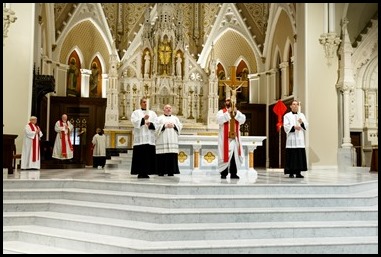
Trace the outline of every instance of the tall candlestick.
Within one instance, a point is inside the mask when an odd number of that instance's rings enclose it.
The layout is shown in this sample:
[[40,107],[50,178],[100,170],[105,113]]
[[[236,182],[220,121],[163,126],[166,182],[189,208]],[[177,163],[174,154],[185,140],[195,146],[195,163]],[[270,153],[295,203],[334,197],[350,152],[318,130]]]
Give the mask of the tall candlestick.
[[[149,115],[149,100],[147,97],[146,102],[146,109],[145,114],[148,115]],[[147,121],[150,122],[150,116]]]
[[328,14],[329,10],[328,7],[328,3],[324,3],[324,18],[323,22],[324,26],[324,33],[328,33],[328,27],[329,19]]

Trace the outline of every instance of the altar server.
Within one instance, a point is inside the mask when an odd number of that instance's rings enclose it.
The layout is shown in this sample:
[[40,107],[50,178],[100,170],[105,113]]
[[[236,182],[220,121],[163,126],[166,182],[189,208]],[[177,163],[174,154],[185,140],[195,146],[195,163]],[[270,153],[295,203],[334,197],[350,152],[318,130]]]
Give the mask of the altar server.
[[297,100],[293,100],[290,106],[291,111],[285,114],[283,118],[284,119],[283,126],[287,136],[285,154],[285,159],[284,174],[289,174],[289,177],[292,178],[296,176],[297,178],[301,178],[305,177],[300,173],[303,171],[307,171],[307,165],[305,147],[305,136],[304,131],[306,131],[308,127],[308,122],[304,114],[300,112],[299,103]]
[[160,115],[157,120],[156,125],[156,133],[157,137],[156,142],[156,147],[157,171],[159,176],[163,176],[167,173],[169,177],[175,174],[179,174],[180,172],[178,164],[178,156],[179,150],[178,137],[180,134],[183,126],[178,117],[172,115],[172,106],[168,104],[164,106],[164,114]]
[[131,175],[138,175],[137,178],[149,178],[149,174],[157,174],[156,170],[156,166],[155,129],[155,122],[157,118],[157,114],[153,111],[148,109],[149,107],[149,101],[146,97],[142,97],[140,101],[140,108],[135,110],[131,115],[131,121],[134,127],[133,132],[134,141],[133,142],[133,151],[131,169]]

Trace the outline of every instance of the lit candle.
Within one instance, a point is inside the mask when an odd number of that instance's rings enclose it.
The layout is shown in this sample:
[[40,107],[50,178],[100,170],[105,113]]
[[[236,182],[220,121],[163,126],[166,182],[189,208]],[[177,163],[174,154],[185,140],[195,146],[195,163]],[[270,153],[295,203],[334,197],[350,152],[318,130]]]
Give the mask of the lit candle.
[[298,102],[298,113],[301,113],[301,102]]
[[147,97],[146,102],[146,110],[149,110],[149,99]]

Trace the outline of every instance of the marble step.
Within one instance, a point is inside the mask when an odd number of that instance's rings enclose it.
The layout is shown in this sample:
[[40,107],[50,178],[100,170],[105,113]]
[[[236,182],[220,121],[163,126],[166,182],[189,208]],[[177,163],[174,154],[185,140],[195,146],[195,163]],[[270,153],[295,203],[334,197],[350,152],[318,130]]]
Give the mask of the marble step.
[[28,243],[21,241],[3,241],[3,254],[89,254],[86,252],[82,252],[78,250],[72,250],[69,248],[60,248],[39,244]]
[[[347,194],[358,193],[373,190],[378,190],[378,181],[339,185],[313,184],[296,184],[292,185],[286,184],[215,184],[189,184],[185,181],[181,182],[181,178],[175,177],[162,177],[152,176],[151,179],[143,181],[136,180],[136,181],[106,181],[79,179],[75,180],[60,179],[38,180],[3,180],[3,189],[38,188],[44,189],[51,188],[75,188],[105,190],[127,192],[135,192],[174,195],[189,195],[193,196],[198,195],[269,195],[293,195],[302,196],[318,194]],[[206,176],[199,175],[199,176],[192,175],[190,176],[182,176],[194,180],[198,180],[202,181]],[[216,181],[220,181],[219,176],[212,176]],[[173,184],[174,181],[178,181],[178,184]]]
[[117,218],[136,221],[159,223],[205,223],[222,222],[226,223],[233,222],[259,222],[282,221],[306,221],[310,220],[317,221],[354,220],[352,221],[367,220],[378,220],[378,206],[332,207],[281,207],[263,208],[259,207],[253,208],[169,208],[150,207],[133,205],[124,205],[107,203],[80,201],[61,199],[52,199],[46,200],[42,199],[40,200],[3,200],[3,212],[11,212],[22,211],[26,212],[37,211],[50,211],[62,213],[81,214],[86,213],[90,216]]
[[112,157],[110,158],[112,159],[107,159],[106,162],[106,164],[110,163],[121,164],[131,164],[132,160],[131,158],[116,157],[114,156]]
[[366,192],[351,194],[328,194],[288,195],[284,194],[280,195],[197,195],[174,195],[147,193],[125,192],[106,190],[82,189],[71,188],[57,189],[3,189],[3,199],[11,200],[24,199],[67,199],[79,201],[93,201],[109,203],[168,208],[217,208],[221,207],[226,208],[254,208],[259,207],[263,208],[268,207],[315,207],[372,206],[378,204],[378,190],[371,190]]
[[108,168],[125,168],[129,170],[130,170],[132,159],[132,151],[131,151],[127,153],[119,153],[119,156],[111,156],[111,158],[106,160],[106,164],[105,167]]
[[[21,238],[23,243],[44,245],[55,248],[68,249],[73,252],[77,251],[82,252],[98,254],[209,254],[290,254],[294,253],[303,254],[320,254],[331,253],[350,254],[374,254],[378,253],[378,236],[356,237],[302,237],[297,239],[293,238],[261,239],[243,239],[227,240],[219,237],[214,240],[168,241],[151,241],[141,240],[105,235],[95,235],[95,234],[62,229],[45,227],[30,225],[8,228],[3,228],[3,235],[8,238],[13,236],[8,234],[16,234]],[[3,245],[3,250],[8,251],[6,241]]]
[[54,228],[59,228],[96,234],[110,235],[150,241],[193,240],[213,240],[219,237],[225,239],[253,239],[276,238],[320,237],[331,237],[374,236],[378,236],[378,221],[309,221],[279,222],[275,221],[271,222],[253,222],[247,223],[243,222],[231,223],[191,223],[169,224],[160,224],[145,222],[132,221],[121,219],[70,214],[66,213],[46,212],[5,212],[3,215],[3,226],[9,228],[22,225],[35,225]]

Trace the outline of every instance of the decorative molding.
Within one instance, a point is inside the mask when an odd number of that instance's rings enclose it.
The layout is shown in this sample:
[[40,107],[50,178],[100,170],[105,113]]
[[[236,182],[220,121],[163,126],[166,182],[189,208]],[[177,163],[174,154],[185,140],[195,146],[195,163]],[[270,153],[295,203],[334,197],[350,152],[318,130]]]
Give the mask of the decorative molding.
[[325,55],[326,56],[328,65],[330,65],[332,60],[332,59],[336,54],[337,49],[341,41],[340,37],[334,32],[332,33],[325,33],[320,36],[319,41],[323,46],[324,47]]
[[8,33],[10,25],[16,21],[17,19],[17,18],[14,11],[7,7],[3,6],[3,45],[4,47],[5,43],[4,41],[7,36],[8,38]]

